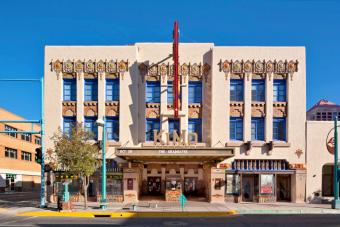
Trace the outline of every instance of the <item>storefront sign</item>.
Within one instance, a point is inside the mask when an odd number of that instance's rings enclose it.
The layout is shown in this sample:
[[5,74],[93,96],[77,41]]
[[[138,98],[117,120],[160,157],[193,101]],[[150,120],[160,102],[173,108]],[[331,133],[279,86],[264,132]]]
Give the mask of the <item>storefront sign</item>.
[[261,182],[260,193],[263,194],[273,194],[274,192],[274,175],[265,174],[261,174],[260,177],[260,184]]
[[334,137],[330,138],[327,142],[327,149],[329,153],[333,155],[334,153]]
[[159,154],[188,154],[188,150],[159,150]]
[[182,130],[179,136],[176,130],[173,131],[172,138],[172,142],[170,139],[170,134],[167,132],[165,133],[166,141],[163,140],[163,135],[164,131],[162,130],[160,131],[156,130],[155,130],[153,131],[154,135],[154,144],[157,145],[157,144],[162,145],[175,145],[179,146],[188,145],[196,145],[198,142],[198,137],[197,133],[191,132],[190,131],[186,137],[186,130]]

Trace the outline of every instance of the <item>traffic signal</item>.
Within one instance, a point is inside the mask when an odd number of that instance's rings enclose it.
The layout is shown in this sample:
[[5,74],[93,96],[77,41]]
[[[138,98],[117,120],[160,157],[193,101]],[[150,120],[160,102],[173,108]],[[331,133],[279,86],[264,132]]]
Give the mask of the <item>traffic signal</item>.
[[39,164],[43,163],[42,162],[42,152],[41,147],[37,147],[39,148],[36,148],[35,153],[35,162]]

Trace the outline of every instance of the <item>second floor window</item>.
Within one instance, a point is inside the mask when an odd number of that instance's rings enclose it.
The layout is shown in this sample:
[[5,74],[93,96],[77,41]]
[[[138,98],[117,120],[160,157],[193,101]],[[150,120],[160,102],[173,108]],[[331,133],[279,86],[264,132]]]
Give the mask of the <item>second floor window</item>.
[[72,133],[72,130],[76,123],[76,118],[74,117],[64,117],[63,122],[63,133],[70,137],[71,137]]
[[175,129],[176,131],[179,136],[180,134],[180,123],[179,119],[168,119],[169,129],[169,138],[172,142],[173,138],[173,133]]
[[[174,100],[173,85],[173,81],[168,81],[167,86],[167,104],[173,104]],[[181,88],[179,91],[179,98],[181,101]]]
[[240,102],[243,101],[244,97],[243,96],[244,92],[243,85],[243,80],[237,79],[234,79],[230,80],[230,101],[236,101]]
[[[17,129],[8,125],[5,125],[5,131],[17,131]],[[12,137],[17,138],[17,133],[13,132],[9,133],[6,134]]]
[[153,141],[154,139],[154,130],[155,130],[159,131],[160,129],[160,119],[158,118],[154,118],[156,119],[146,119],[146,141]]
[[194,103],[202,103],[202,82],[200,81],[189,81],[189,85],[188,94],[189,104]]
[[97,101],[98,99],[98,81],[95,79],[85,79],[84,94],[84,100],[87,101]]
[[273,101],[276,102],[286,102],[286,80],[274,80],[273,85]]
[[22,151],[21,154],[21,159],[24,160],[28,161],[32,161],[32,154],[28,152]]
[[76,101],[76,79],[64,79],[63,82],[63,101]]
[[21,139],[26,141],[31,142],[31,134],[28,134],[24,133],[22,134],[21,135]]
[[243,139],[243,118],[239,117],[231,117],[230,120],[230,140],[235,140],[242,141]]
[[263,80],[252,80],[252,101],[263,102],[265,101],[265,81]]
[[119,141],[119,118],[117,117],[107,117],[105,118],[106,122],[107,138],[109,140]]
[[[202,140],[202,119],[198,119],[194,118],[196,119],[191,118],[193,119],[188,119],[188,132],[191,133],[196,133],[198,138],[198,142],[201,142]],[[193,139],[191,138],[190,138],[191,140]]]
[[146,103],[160,103],[160,82],[158,81],[147,81],[146,84]]
[[119,101],[119,79],[109,79],[107,80],[106,81],[106,101]]
[[95,140],[98,138],[97,127],[98,127],[96,123],[97,118],[95,117],[85,117],[84,122],[85,131],[89,133],[90,133],[91,138]]
[[264,129],[264,118],[260,118],[254,117],[251,120],[251,139],[254,141],[264,141],[264,134],[265,136]]
[[10,148],[6,147],[5,148],[5,157],[10,158],[17,159],[17,150],[15,149]]
[[273,121],[273,140],[276,141],[285,141],[286,139],[286,119],[284,118],[274,118]]

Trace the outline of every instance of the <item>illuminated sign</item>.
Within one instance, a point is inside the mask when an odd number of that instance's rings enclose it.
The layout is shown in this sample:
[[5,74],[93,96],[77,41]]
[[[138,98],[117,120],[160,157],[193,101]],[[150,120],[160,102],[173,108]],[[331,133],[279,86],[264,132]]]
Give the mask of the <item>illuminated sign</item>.
[[[172,142],[170,139],[170,134],[168,133],[164,133],[164,131],[163,130],[159,131],[158,130],[154,130],[154,144],[157,145],[177,145],[181,146],[186,145],[196,145],[198,142],[198,137],[197,133],[191,132],[186,136],[186,130],[182,130],[180,134],[179,136],[176,130],[173,131],[172,138]],[[165,135],[165,142],[164,139],[163,132]]]

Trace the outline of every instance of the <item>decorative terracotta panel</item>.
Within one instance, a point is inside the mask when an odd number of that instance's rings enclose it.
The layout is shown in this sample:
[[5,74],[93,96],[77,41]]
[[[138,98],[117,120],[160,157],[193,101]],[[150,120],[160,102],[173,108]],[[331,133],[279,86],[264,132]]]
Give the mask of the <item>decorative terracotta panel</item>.
[[233,117],[243,117],[244,115],[244,103],[242,102],[231,102],[230,105],[230,116]]
[[92,117],[93,116],[98,116],[98,103],[95,101],[86,101],[88,102],[84,102],[84,116]]
[[265,117],[265,103],[263,102],[252,102],[251,107],[251,111],[252,115],[250,116],[255,117]]
[[63,116],[71,117],[76,116],[77,113],[76,108],[77,110],[76,105],[76,101],[65,101],[63,102],[62,103],[62,112]]
[[189,113],[188,116],[190,118],[202,118],[202,106],[199,104],[189,104],[188,113]]
[[273,105],[273,116],[276,117],[286,117],[287,115],[287,103],[285,102],[274,102]]
[[117,101],[114,101],[110,102],[106,102],[105,105],[105,114],[106,116],[110,116],[114,117],[119,116],[119,102]]
[[147,103],[146,106],[146,118],[159,118],[160,116],[160,103]]

